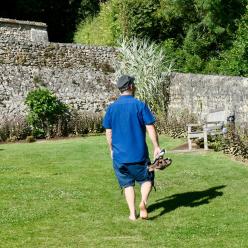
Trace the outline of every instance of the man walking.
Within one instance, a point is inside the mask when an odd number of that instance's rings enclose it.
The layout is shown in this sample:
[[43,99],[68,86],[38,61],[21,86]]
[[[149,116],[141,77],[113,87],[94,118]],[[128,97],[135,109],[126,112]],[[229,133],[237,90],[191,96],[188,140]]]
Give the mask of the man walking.
[[149,194],[152,188],[154,181],[154,172],[149,172],[147,168],[149,161],[149,156],[146,141],[146,131],[147,131],[152,142],[154,150],[154,158],[161,152],[158,141],[158,136],[154,127],[155,119],[153,115],[146,104],[134,98],[135,89],[134,78],[127,75],[122,75],[117,82],[117,86],[121,93],[120,97],[112,104],[107,109],[103,122],[103,126],[106,130],[106,136],[113,162],[113,167],[120,186],[122,188],[124,188],[125,197],[130,211],[129,220],[136,220],[137,217],[135,207],[135,193],[134,189],[135,181],[141,184],[141,201],[139,205],[140,211],[140,216],[143,220],[148,218],[147,207],[146,209]]

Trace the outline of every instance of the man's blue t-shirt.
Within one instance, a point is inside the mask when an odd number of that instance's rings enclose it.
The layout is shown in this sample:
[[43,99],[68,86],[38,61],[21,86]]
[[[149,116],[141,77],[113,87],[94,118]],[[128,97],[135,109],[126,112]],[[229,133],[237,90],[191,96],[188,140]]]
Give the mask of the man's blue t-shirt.
[[112,140],[113,156],[113,160],[120,163],[133,163],[144,162],[148,157],[148,149],[146,143],[146,129],[145,125],[149,125],[154,123],[155,119],[153,115],[145,103],[142,102],[130,95],[124,95],[126,96],[121,96],[112,104],[108,108],[105,115],[103,122],[103,127],[106,129],[112,129]]

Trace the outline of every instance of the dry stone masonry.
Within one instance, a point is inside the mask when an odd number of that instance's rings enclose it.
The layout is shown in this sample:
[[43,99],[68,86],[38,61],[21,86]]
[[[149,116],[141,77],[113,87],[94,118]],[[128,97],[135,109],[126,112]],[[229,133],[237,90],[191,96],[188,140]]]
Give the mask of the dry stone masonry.
[[37,22],[22,21],[10,19],[2,18],[0,18],[0,28],[1,40],[10,41],[21,41],[48,42],[47,26],[45,23]]
[[[101,112],[117,93],[113,83],[113,68],[112,64],[116,56],[116,51],[114,48],[102,47],[94,47],[72,44],[50,43],[43,37],[47,37],[46,26],[46,24],[2,19],[0,19],[0,117],[4,118],[11,119],[17,116],[26,114],[26,107],[24,103],[25,98],[29,91],[41,86],[45,86],[54,92],[63,101],[67,103],[73,108],[82,111]],[[46,32],[45,36],[42,32]]]
[[200,121],[204,120],[209,112],[220,110],[224,110],[226,116],[235,114],[236,122],[240,125],[246,127],[248,126],[248,78],[224,76],[205,75],[195,74],[174,73],[171,78],[170,95],[170,101],[169,110],[172,114],[186,110],[196,114]]
[[[46,30],[46,24],[36,22],[20,21],[0,18],[0,120],[4,118],[10,119],[16,116],[25,115],[26,111],[24,100],[29,91],[38,87],[44,86],[55,92],[58,97],[72,107],[80,111],[102,112],[106,107],[118,93],[114,85],[114,74],[113,65],[116,60],[118,51],[114,48],[106,47],[97,47],[72,44],[65,44],[48,42],[48,36]],[[198,115],[200,121],[205,118],[208,112],[217,109],[224,109],[226,114],[235,114],[237,122],[243,125],[247,125],[248,121],[248,78],[202,75],[176,73],[171,76],[170,96],[169,113],[174,114],[187,110]]]

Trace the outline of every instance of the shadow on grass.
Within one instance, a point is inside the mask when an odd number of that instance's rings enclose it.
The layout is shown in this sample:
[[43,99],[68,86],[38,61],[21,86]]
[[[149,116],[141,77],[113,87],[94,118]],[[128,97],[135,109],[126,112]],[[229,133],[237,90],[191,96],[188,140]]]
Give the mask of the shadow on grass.
[[224,192],[218,191],[216,191],[222,189],[227,186],[225,185],[221,185],[219,186],[213,187],[203,191],[199,191],[187,192],[179,194],[175,194],[158,200],[153,204],[148,207],[148,212],[152,212],[158,209],[163,209],[160,214],[157,215],[153,217],[149,218],[151,220],[163,215],[180,207],[195,207],[206,204],[209,204],[211,199],[222,196]]

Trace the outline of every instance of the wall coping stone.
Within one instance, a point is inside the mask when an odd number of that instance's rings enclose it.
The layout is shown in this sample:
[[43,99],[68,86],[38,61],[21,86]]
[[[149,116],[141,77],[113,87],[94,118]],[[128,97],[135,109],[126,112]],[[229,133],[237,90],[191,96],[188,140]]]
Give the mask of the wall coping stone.
[[248,77],[240,76],[227,75],[217,74],[209,74],[193,73],[177,72],[171,72],[171,76],[173,77],[177,76],[184,75],[188,77],[203,77],[208,78],[206,77],[213,78],[213,77],[217,78],[234,79],[234,80],[237,79],[248,79]]
[[20,20],[12,19],[4,18],[0,18],[0,23],[3,23],[15,25],[31,26],[42,28],[47,28],[47,25],[44,23],[40,22],[28,21]]
[[65,43],[51,42],[47,42],[47,43],[36,41],[38,42],[27,41],[5,40],[1,40],[0,38],[0,43],[4,43],[9,44],[14,46],[19,45],[20,45],[41,46],[47,47],[51,46],[51,48],[59,47],[70,48],[80,49],[84,50],[85,49],[89,49],[94,51],[94,49],[97,51],[103,51],[112,52],[119,51],[119,48],[117,47],[112,47],[96,45],[91,45],[75,43]]

